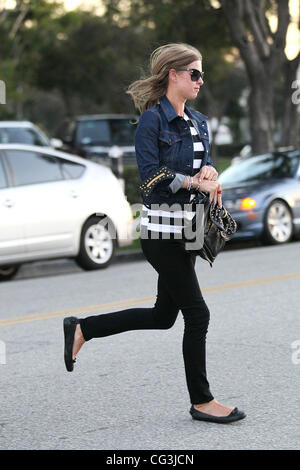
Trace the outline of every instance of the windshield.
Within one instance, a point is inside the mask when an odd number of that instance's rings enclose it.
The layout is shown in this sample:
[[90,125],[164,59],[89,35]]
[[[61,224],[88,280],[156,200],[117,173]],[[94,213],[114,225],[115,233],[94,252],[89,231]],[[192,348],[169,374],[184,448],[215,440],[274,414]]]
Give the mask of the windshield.
[[134,146],[134,138],[136,126],[132,124],[130,119],[99,119],[97,120],[87,120],[79,122],[77,132],[77,141],[83,145],[91,145],[96,144],[106,146],[118,145],[127,146]]
[[0,143],[2,144],[17,143],[29,145],[46,146],[50,145],[46,138],[41,135],[31,128],[11,127],[0,127]]
[[229,167],[219,176],[218,180],[225,185],[227,184],[266,180],[273,178],[280,178],[293,177],[297,169],[299,162],[299,154],[287,156],[286,154],[278,153],[267,153],[269,154],[260,155],[248,158]]

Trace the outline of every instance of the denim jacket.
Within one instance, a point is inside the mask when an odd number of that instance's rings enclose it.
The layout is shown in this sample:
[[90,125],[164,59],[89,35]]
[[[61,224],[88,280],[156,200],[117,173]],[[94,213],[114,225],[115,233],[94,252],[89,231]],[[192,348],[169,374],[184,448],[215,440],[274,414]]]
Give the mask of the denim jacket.
[[[135,136],[135,145],[137,162],[139,173],[142,182],[150,180],[154,175],[155,184],[150,194],[146,195],[142,192],[143,201],[145,205],[166,203],[170,204],[177,203],[182,205],[188,203],[190,199],[190,192],[180,187],[185,175],[193,175],[193,141],[189,127],[184,118],[178,115],[167,97],[163,96],[159,103],[144,112],[140,117]],[[204,148],[204,157],[200,166],[212,165],[209,153],[209,138],[207,124],[207,116],[195,110],[185,106],[185,112],[190,118],[202,141]],[[169,176],[162,181],[155,177],[162,167],[169,169]]]

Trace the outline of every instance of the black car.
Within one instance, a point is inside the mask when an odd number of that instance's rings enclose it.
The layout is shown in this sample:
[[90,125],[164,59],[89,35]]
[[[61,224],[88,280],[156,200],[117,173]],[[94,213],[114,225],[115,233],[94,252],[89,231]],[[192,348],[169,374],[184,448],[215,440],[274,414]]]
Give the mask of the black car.
[[57,132],[57,136],[63,141],[65,150],[69,152],[74,153],[88,159],[103,163],[109,163],[110,158],[118,158],[121,154],[124,164],[136,164],[135,156],[134,139],[136,127],[136,116],[127,114],[98,114],[92,115],[79,116],[73,119],[65,121],[60,127]]

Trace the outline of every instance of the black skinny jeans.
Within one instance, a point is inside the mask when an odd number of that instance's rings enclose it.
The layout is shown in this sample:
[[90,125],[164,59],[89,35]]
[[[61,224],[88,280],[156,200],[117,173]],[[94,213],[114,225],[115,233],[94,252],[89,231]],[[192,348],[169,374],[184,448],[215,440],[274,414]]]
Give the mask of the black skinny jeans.
[[141,239],[142,249],[147,259],[158,273],[158,287],[157,298],[153,308],[133,308],[111,313],[88,317],[80,320],[83,337],[87,341],[93,338],[103,337],[131,330],[154,329],[167,329],[172,327],[176,320],[180,309],[184,319],[183,354],[187,385],[192,405],[208,402],[214,398],[209,389],[209,385],[206,375],[206,335],[209,322],[209,310],[202,296],[195,271],[195,256],[185,251],[185,240],[169,240]]

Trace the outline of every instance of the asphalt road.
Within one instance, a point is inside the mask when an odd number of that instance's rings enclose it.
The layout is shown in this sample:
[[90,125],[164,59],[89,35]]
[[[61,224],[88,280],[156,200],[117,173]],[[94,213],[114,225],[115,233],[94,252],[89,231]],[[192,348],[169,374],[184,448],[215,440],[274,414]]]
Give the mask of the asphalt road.
[[299,309],[300,275],[300,241],[280,247],[257,247],[222,252],[212,268],[199,258],[196,266],[201,287],[211,313],[211,318],[207,341],[207,369],[212,392],[219,401],[243,409],[247,414],[247,419],[228,425],[192,421],[188,412],[190,405],[185,380],[182,353],[183,320],[180,314],[172,329],[164,331],[133,331],[91,341],[82,348],[73,373],[66,372],[64,367],[62,320],[65,315],[83,316],[113,311],[136,305],[151,306],[155,298],[157,274],[145,260],[112,264],[106,271],[84,272],[69,265],[57,263],[55,272],[38,275],[37,271],[26,276],[26,266],[15,281],[0,283],[0,372],[1,376],[0,449],[104,449],[108,450],[143,449],[157,450],[232,449],[300,449],[299,420],[300,348]]

